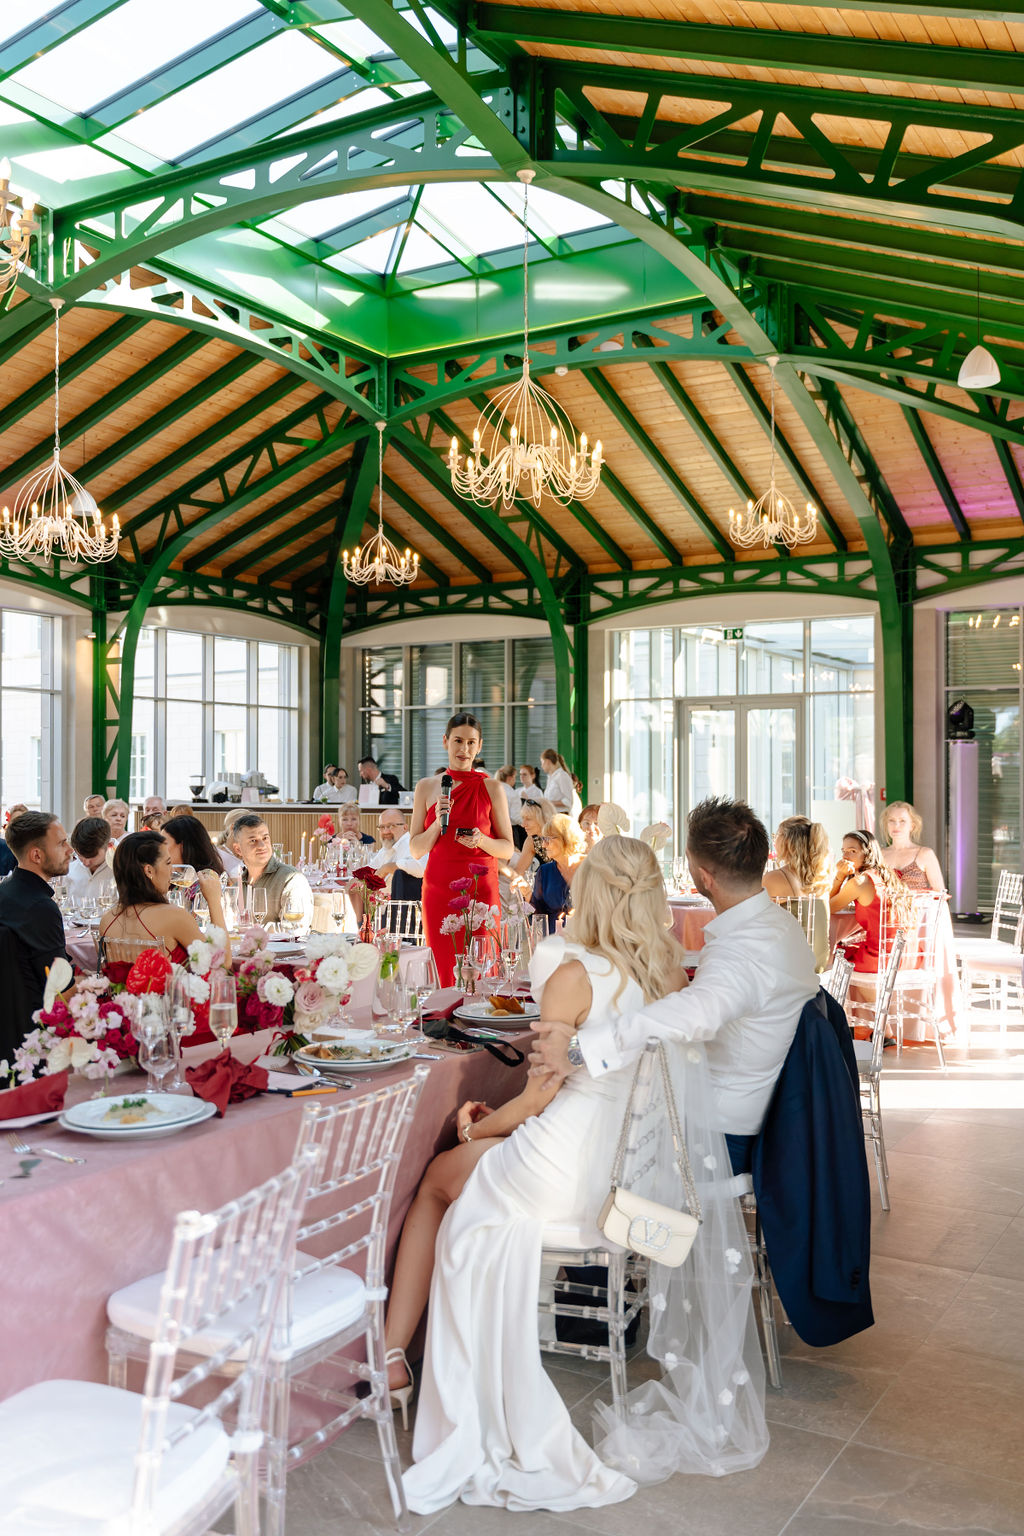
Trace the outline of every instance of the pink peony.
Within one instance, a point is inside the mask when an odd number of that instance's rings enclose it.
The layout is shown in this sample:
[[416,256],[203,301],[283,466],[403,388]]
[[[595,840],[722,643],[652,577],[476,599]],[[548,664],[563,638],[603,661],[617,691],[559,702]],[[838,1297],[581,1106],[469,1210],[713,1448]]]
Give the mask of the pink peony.
[[296,993],[295,1004],[297,1010],[310,1014],[319,1012],[327,1003],[327,995],[323,987],[314,981],[306,981],[301,984]]

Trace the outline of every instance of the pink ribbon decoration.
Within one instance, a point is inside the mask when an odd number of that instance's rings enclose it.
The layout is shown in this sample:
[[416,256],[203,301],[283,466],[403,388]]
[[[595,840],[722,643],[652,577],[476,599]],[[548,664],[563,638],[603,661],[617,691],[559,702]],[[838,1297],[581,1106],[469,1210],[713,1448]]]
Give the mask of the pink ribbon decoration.
[[872,796],[875,787],[873,783],[859,783],[848,776],[838,779],[835,788],[837,799],[854,802],[856,807],[856,826],[858,830],[864,830],[874,835],[875,829],[875,814]]

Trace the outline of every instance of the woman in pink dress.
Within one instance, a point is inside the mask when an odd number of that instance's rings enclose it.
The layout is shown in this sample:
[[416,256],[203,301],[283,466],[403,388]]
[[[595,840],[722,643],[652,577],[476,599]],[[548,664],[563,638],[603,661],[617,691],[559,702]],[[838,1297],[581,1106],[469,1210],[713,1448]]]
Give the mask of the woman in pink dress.
[[924,821],[912,805],[903,801],[896,801],[887,806],[881,818],[880,832],[889,845],[884,847],[882,856],[887,866],[913,891],[945,891],[945,884],[937,858],[933,850],[919,844]]

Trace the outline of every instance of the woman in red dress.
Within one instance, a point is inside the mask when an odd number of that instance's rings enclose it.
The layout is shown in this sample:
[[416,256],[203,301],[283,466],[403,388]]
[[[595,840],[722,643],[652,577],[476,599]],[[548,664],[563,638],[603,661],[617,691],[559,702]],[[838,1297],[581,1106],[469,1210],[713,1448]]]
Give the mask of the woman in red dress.
[[[416,785],[410,832],[410,852],[414,858],[429,857],[423,879],[422,902],[424,936],[433,953],[442,987],[453,985],[457,947],[452,936],[441,931],[454,895],[450,882],[463,877],[476,878],[476,900],[488,906],[500,906],[497,865],[515,856],[507,799],[502,785],[472,768],[483,747],[480,723],[471,713],[459,712],[449,720],[443,739],[452,786],[448,794],[442,793],[442,774],[420,780]],[[448,815],[447,831],[441,832],[441,817]],[[470,866],[486,866],[486,872],[478,875]]]

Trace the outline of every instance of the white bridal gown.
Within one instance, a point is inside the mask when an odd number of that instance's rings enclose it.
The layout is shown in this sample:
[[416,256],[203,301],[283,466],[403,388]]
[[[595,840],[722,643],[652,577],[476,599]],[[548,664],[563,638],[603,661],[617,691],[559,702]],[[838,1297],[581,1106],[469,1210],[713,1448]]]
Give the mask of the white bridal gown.
[[[430,1300],[426,1350],[413,1445],[414,1464],[403,1479],[410,1509],[429,1514],[460,1498],[466,1504],[563,1511],[618,1502],[630,1497],[649,1462],[657,1479],[682,1469],[716,1473],[755,1464],[768,1444],[743,1353],[750,1344],[749,1274],[737,1274],[731,1260],[714,1282],[719,1295],[736,1289],[730,1312],[741,1320],[724,1367],[734,1383],[730,1392],[753,1402],[754,1435],[745,1435],[742,1454],[730,1461],[731,1415],[716,1407],[708,1433],[710,1451],[690,1455],[694,1392],[687,1387],[685,1403],[671,1393],[672,1380],[648,1384],[658,1395],[634,1406],[627,1432],[607,1414],[605,1447],[634,1477],[602,1461],[578,1431],[540,1361],[537,1308],[544,1225],[569,1223],[595,1234],[597,1216],[608,1191],[610,1170],[633,1074],[631,1068],[594,1080],[584,1071],[569,1076],[552,1104],[483,1156],[440,1228]],[[613,1003],[621,976],[603,959],[558,936],[540,945],[530,968],[535,996],[560,963],[575,958],[585,965],[594,992],[588,1023],[642,1007],[641,989],[630,979]],[[693,1305],[670,1296],[671,1277],[681,1273],[657,1268],[651,1274],[665,1276],[665,1294],[655,1294],[652,1336],[664,1331],[664,1313],[682,1317]],[[669,1363],[685,1366],[687,1321],[663,1344]],[[644,1415],[657,1422],[653,1462],[647,1446],[633,1440],[634,1424]],[[702,1360],[708,1332],[702,1323],[699,1344]],[[678,1180],[673,1203],[682,1204]],[[702,1384],[700,1410],[707,1419]]]

